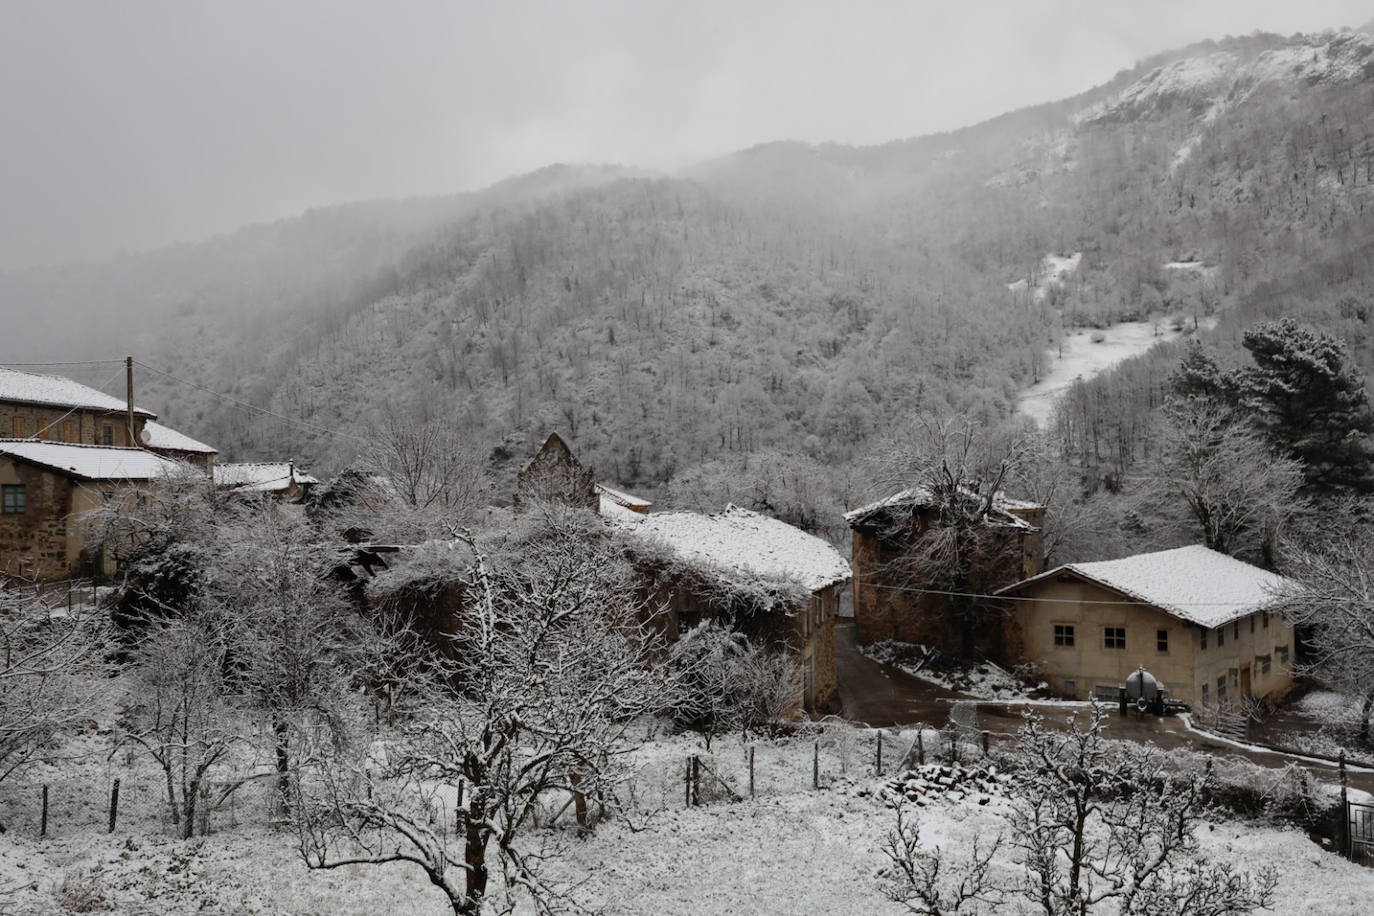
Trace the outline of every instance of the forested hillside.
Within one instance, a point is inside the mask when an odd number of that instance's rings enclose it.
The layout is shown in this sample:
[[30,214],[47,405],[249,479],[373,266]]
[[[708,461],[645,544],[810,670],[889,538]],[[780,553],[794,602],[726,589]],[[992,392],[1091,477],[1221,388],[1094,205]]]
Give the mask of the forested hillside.
[[[472,195],[338,207],[220,238],[103,263],[31,271],[0,277],[0,307],[25,319],[0,344],[0,361],[136,356],[181,378],[310,424],[296,426],[246,412],[203,391],[154,376],[140,377],[140,399],[183,430],[218,445],[229,458],[292,456],[327,472],[350,462],[359,443],[320,428],[356,435],[388,414],[444,420],[480,446],[503,475],[552,427],[565,433],[602,478],[660,495],[701,470],[763,452],[829,467],[837,481],[893,421],[917,408],[955,409],[990,423],[1014,416],[1017,392],[1037,379],[1064,329],[1146,318],[1190,328],[1216,312],[1222,341],[1262,317],[1293,313],[1345,337],[1369,369],[1370,204],[1374,202],[1374,40],[1361,31],[1315,36],[1253,36],[1207,43],[1154,58],[1083,94],[954,132],[869,147],[768,144],[666,176],[612,167],[552,167]],[[1076,413],[1059,430],[1084,463],[1120,469],[1147,451],[1146,414],[1157,404],[1170,359],[1155,355],[1075,393]],[[1046,275],[1046,257],[1082,254],[1060,278]]]

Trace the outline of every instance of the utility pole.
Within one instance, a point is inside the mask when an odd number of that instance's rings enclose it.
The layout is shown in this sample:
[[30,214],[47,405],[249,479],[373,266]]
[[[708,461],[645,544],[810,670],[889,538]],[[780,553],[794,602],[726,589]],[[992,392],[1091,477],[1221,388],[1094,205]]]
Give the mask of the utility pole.
[[136,447],[140,445],[135,434],[134,413],[134,387],[133,360],[132,356],[126,356],[126,399],[128,440],[130,447]]

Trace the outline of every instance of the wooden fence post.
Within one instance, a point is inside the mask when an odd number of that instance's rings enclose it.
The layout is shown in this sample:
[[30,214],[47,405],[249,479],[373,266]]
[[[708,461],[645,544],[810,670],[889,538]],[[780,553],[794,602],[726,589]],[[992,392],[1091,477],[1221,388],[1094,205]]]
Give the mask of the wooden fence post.
[[691,804],[698,807],[701,803],[700,782],[700,760],[697,755],[693,755],[691,759]]
[[748,750],[749,794],[751,798],[755,796],[755,748],[751,745]]
[[982,750],[984,759],[989,756],[989,733],[987,730],[983,730],[981,734]]
[[819,740],[813,741],[813,789],[819,789]]
[[44,784],[41,791],[40,838],[46,837],[48,820],[49,802],[49,786]]
[[925,756],[923,740],[923,727],[918,728],[917,739],[918,765],[924,766],[925,762]]
[[690,754],[685,762],[684,781],[684,807],[691,807],[692,803],[692,794],[691,790],[692,780],[692,763],[694,758]]
[[1350,827],[1351,818],[1348,797],[1348,777],[1346,768],[1345,753],[1343,747],[1339,754],[1339,772],[1341,791],[1340,796],[1342,827],[1338,839],[1342,845],[1342,853],[1348,858],[1353,858],[1354,849]]
[[883,733],[880,728],[877,732],[876,745],[876,775],[882,776],[883,772],[883,764],[882,760],[883,748]]
[[116,829],[119,798],[120,782],[120,778],[116,777],[113,781],[110,799],[108,823],[108,833],[114,833]]

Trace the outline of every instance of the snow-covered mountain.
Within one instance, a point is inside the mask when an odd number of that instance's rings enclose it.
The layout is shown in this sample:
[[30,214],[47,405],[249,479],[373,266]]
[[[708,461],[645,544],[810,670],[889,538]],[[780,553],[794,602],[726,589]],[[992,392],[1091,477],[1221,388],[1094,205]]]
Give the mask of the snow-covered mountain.
[[919,404],[948,405],[994,422],[1014,412],[1018,393],[1046,371],[1046,352],[1067,329],[1137,319],[1221,317],[1220,334],[1283,305],[1348,336],[1366,367],[1374,363],[1361,311],[1340,304],[1370,294],[1371,195],[1374,191],[1374,39],[1361,30],[1318,35],[1229,38],[1159,55],[1075,97],[1018,111],[961,130],[869,147],[769,143],[665,176],[617,167],[555,166],[472,195],[333,208],[204,242],[98,264],[25,272],[0,278],[0,308],[25,317],[0,344],[0,361],[118,356],[128,350],[184,379],[306,422],[294,426],[247,413],[204,391],[150,377],[141,388],[168,421],[238,457],[293,457],[325,466],[344,464],[354,446],[319,429],[353,432],[389,411],[446,419],[489,448],[496,466],[508,466],[550,427],[560,428],[605,476],[634,487],[657,488],[710,458],[778,449],[838,468],[864,452],[896,416]]

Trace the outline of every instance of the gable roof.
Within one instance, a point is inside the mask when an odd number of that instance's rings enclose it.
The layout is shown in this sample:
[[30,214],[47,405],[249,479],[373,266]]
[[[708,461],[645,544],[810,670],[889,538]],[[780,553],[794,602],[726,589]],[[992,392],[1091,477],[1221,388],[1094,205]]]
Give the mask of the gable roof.
[[216,464],[212,471],[216,486],[229,487],[242,492],[266,492],[288,489],[294,483],[304,485],[319,484],[318,479],[287,462],[268,463],[262,462]]
[[[127,407],[126,402],[85,385],[63,377],[34,374],[0,367],[0,400],[34,405],[93,410],[103,412],[124,413]],[[156,414],[135,406],[134,414],[146,418],[155,418]]]
[[690,512],[668,512],[644,515],[628,512],[609,521],[633,535],[659,542],[681,558],[763,577],[796,581],[812,592],[850,579],[852,574],[848,561],[826,541],[777,519],[731,505],[723,512],[712,516]]
[[[935,501],[928,488],[914,485],[883,498],[845,513],[845,518],[851,527],[861,525],[885,509],[900,507],[905,508],[925,508],[934,505]],[[989,520],[998,525],[1035,530],[1035,526],[1013,513],[1023,511],[1044,508],[1038,504],[1009,498],[999,491],[994,498]],[[967,495],[973,498],[981,498],[969,489]]]
[[639,509],[647,512],[652,506],[654,502],[611,487],[603,483],[596,483],[595,488],[604,501],[608,499],[612,502],[620,506],[631,509]]
[[211,454],[218,454],[218,450],[162,424],[150,420],[145,422],[142,439],[144,445],[149,449]]
[[145,449],[51,442],[32,439],[0,439],[0,455],[5,455],[73,477],[84,480],[152,480],[188,474],[188,466],[163,457]]
[[1130,599],[1151,605],[1180,619],[1208,627],[1218,627],[1270,606],[1291,580],[1203,546],[1197,545],[1104,561],[1067,564],[999,590],[999,595],[1020,591],[1032,584],[1067,572],[1102,585]]

